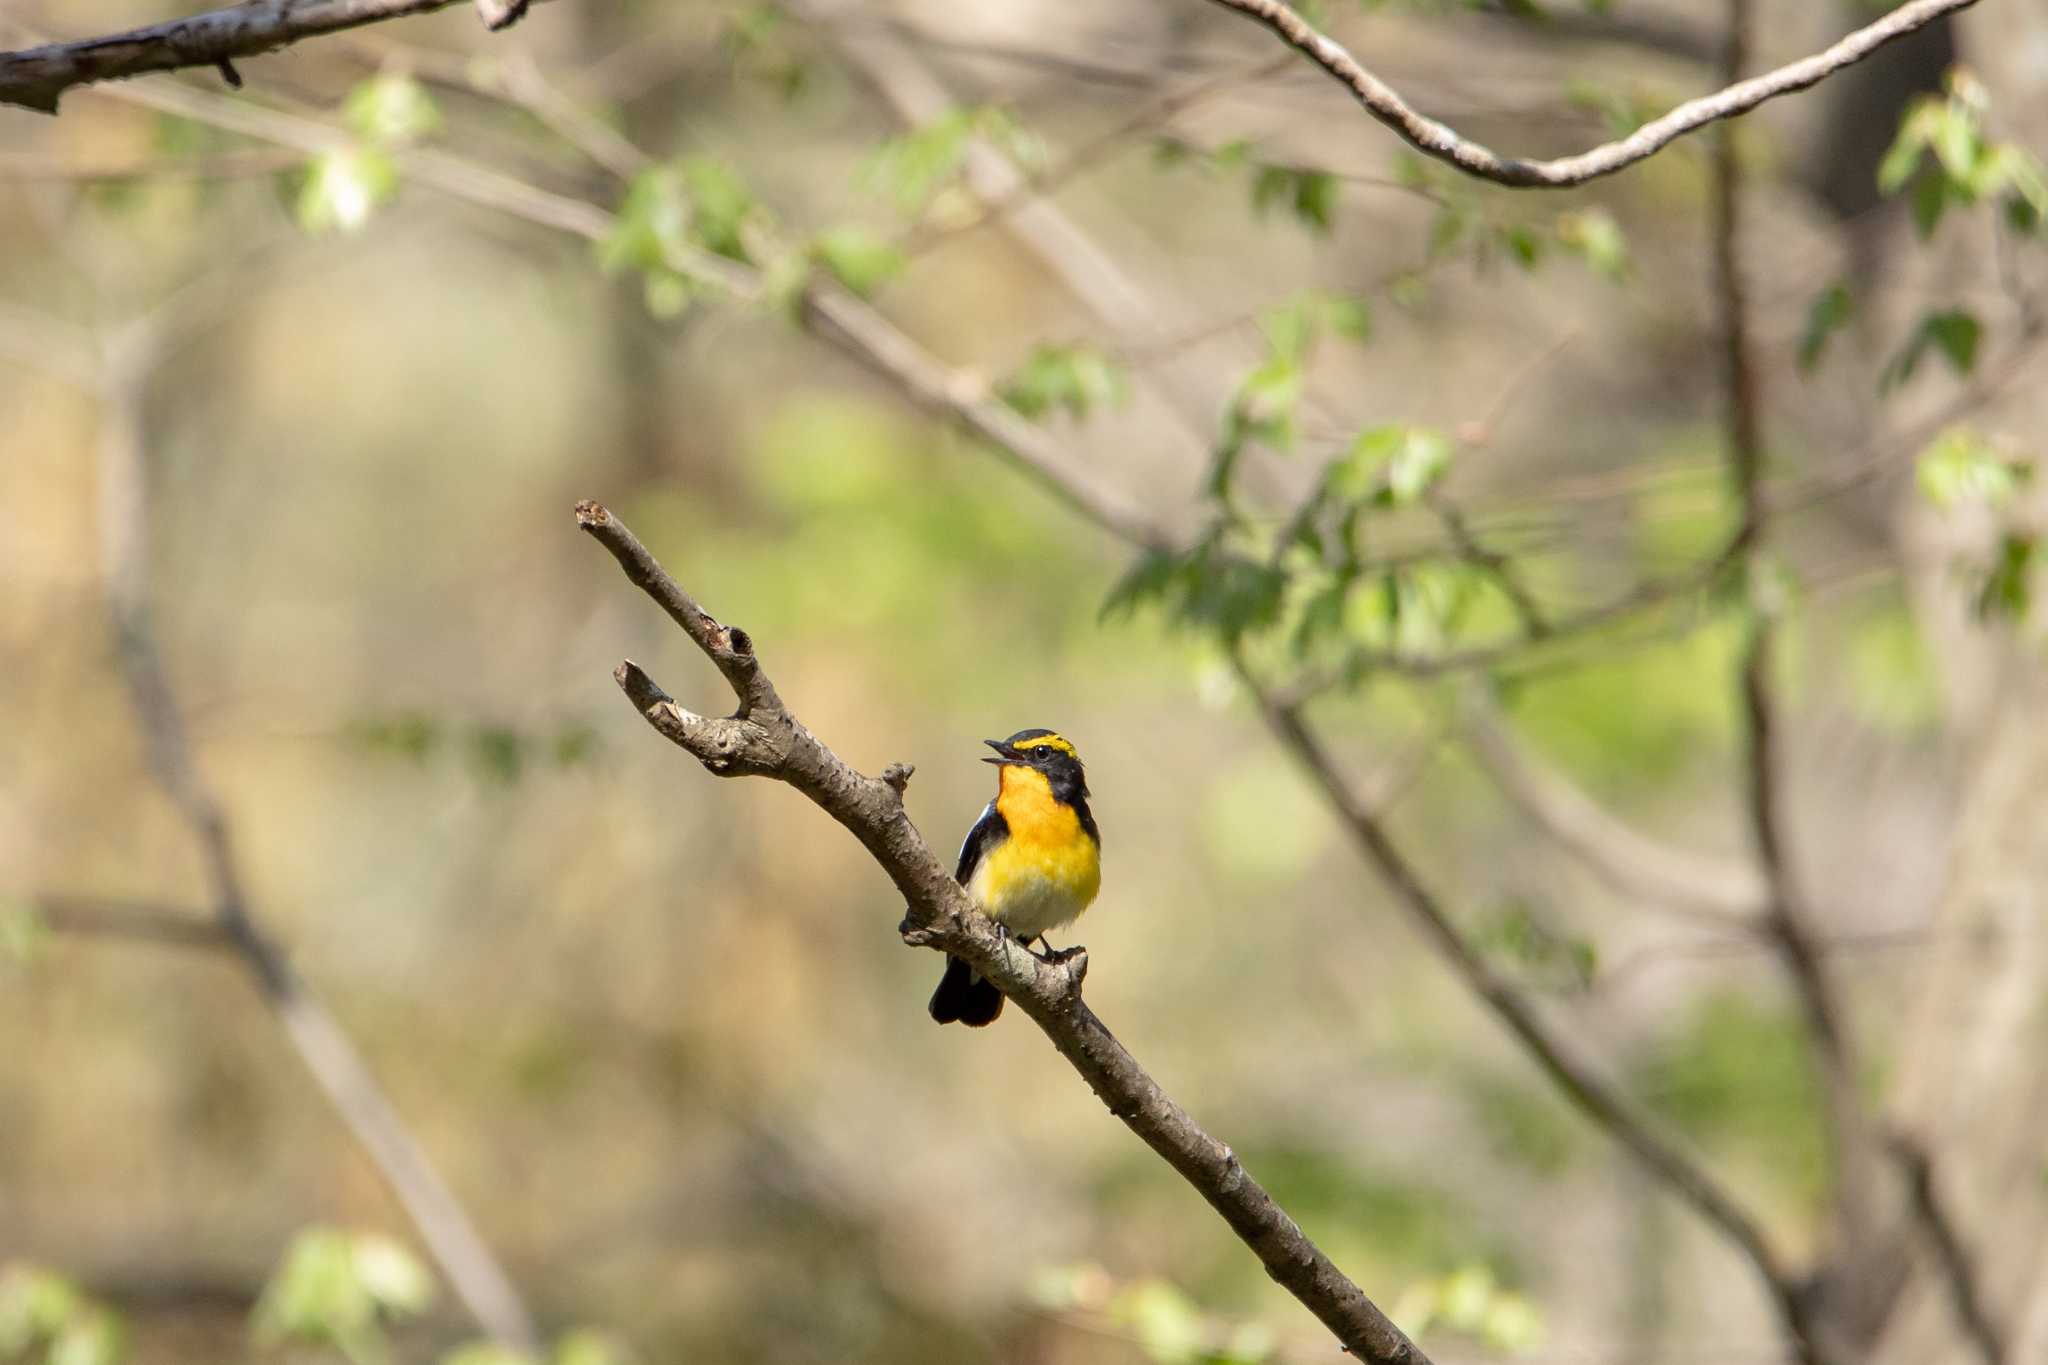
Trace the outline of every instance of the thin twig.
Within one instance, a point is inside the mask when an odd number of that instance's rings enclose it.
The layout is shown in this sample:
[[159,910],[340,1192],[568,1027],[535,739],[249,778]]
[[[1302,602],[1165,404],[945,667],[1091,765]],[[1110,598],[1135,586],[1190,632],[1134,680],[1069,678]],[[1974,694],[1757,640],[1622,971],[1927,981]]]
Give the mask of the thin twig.
[[445,8],[458,0],[298,0],[284,5],[271,0],[251,1],[121,33],[0,54],[0,102],[55,114],[61,94],[76,86],[174,69],[212,67],[269,52],[305,39]]
[[1209,0],[1262,24],[1345,86],[1372,117],[1392,129],[1417,150],[1475,177],[1514,187],[1557,188],[1578,185],[1642,161],[1676,139],[1701,127],[1742,114],[1773,98],[1810,87],[1866,57],[1884,45],[1973,4],[1976,0],[1913,0],[1821,52],[1749,80],[1733,82],[1717,92],[1687,102],[1620,139],[1571,157],[1534,161],[1505,157],[1416,111],[1402,96],[1281,0]]
[[[1752,602],[1737,672],[1744,778],[1744,809],[1765,891],[1761,928],[1775,943],[1792,980],[1820,1071],[1839,1211],[1857,1227],[1864,1190],[1861,1132],[1865,1128],[1844,1012],[1813,939],[1790,859],[1784,806],[1785,778],[1774,686],[1778,607],[1763,598],[1758,554],[1765,532],[1764,445],[1761,407],[1742,265],[1741,174],[1734,130],[1726,123],[1714,129],[1710,224],[1712,283],[1720,337],[1724,433],[1731,479],[1739,509],[1741,552]],[[1736,83],[1747,60],[1752,0],[1730,0],[1721,77]]]
[[1985,1365],[2001,1365],[2008,1357],[2003,1333],[1985,1303],[1976,1266],[1936,1185],[1934,1163],[1927,1149],[1908,1137],[1899,1134],[1891,1140],[1892,1151],[1907,1173],[1909,1196],[1917,1220],[1927,1235],[1948,1288],[1952,1309]]
[[409,1214],[429,1251],[479,1325],[502,1345],[531,1353],[539,1340],[524,1302],[461,1205],[387,1098],[335,1018],[298,974],[248,902],[224,809],[198,769],[155,634],[150,601],[144,393],[158,348],[157,328],[146,318],[114,338],[106,347],[98,449],[102,567],[119,668],[146,743],[150,770],[196,836],[204,859],[218,931],[237,952],[311,1075]]
[[1426,1365],[1426,1358],[1312,1242],[1246,1171],[1231,1149],[1206,1133],[1168,1096],[1091,1011],[1079,993],[1088,960],[1081,950],[1051,960],[1036,956],[997,932],[940,863],[904,811],[902,793],[911,769],[896,764],[876,778],[852,770],[779,702],[746,632],[716,622],[672,579],[628,528],[600,504],[585,501],[576,508],[577,524],[617,559],[631,581],[650,594],[724,674],[741,706],[734,716],[712,719],[684,710],[630,660],[614,676],[644,719],[716,774],[768,776],[796,787],[857,837],[908,901],[901,932],[906,943],[940,950],[966,960],[1032,1018],[1114,1114],[1187,1180],[1257,1255],[1267,1270],[1361,1359],[1393,1365]]

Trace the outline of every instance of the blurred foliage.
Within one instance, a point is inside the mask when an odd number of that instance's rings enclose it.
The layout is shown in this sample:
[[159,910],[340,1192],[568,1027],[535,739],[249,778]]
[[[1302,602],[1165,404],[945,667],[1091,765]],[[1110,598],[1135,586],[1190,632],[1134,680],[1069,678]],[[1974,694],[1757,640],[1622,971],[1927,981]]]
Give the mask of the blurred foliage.
[[451,719],[421,711],[405,711],[361,718],[345,731],[346,741],[366,752],[393,756],[421,765],[444,755],[458,756],[481,781],[494,786],[513,786],[538,766],[565,769],[591,764],[601,756],[599,731],[588,721],[579,718],[531,729],[510,724]]
[[40,1365],[117,1365],[126,1351],[126,1332],[118,1316],[83,1293],[70,1279],[22,1261],[0,1262],[0,1361],[36,1362]]
[[1494,1350],[1513,1353],[1534,1349],[1544,1343],[1546,1334],[1542,1314],[1523,1294],[1501,1287],[1492,1269],[1480,1263],[1460,1266],[1445,1276],[1411,1285],[1396,1301],[1390,1316],[1412,1336],[1425,1338],[1446,1331],[1469,1337]]
[[1013,112],[997,105],[955,109],[899,136],[885,139],[862,163],[857,174],[862,188],[891,199],[899,210],[913,214],[923,210],[941,192],[953,186],[965,170],[970,151],[977,142],[997,149],[1026,171],[1041,167],[1046,157],[1042,143],[1021,124]]
[[434,1276],[410,1250],[386,1236],[314,1226],[295,1235],[251,1315],[256,1341],[265,1344],[292,1342],[336,1348],[354,1365],[383,1365],[390,1357],[388,1325],[423,1313],[435,1296]]
[[1829,1183],[1820,1101],[1819,1078],[1800,1023],[1789,1008],[1768,1006],[1742,995],[1720,992],[1693,1004],[1676,1034],[1636,1065],[1635,1085],[1653,1107],[1703,1143],[1739,1151],[1806,1208],[1819,1207]]

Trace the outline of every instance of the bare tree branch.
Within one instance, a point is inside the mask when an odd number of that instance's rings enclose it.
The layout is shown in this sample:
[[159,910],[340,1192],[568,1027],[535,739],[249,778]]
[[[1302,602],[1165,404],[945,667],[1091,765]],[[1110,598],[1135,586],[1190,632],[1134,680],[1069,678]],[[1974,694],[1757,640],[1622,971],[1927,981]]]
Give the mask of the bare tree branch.
[[76,935],[117,937],[169,946],[231,951],[237,945],[216,916],[195,912],[189,908],[132,901],[66,896],[40,896],[26,902],[52,930]]
[[[253,911],[243,885],[222,804],[199,773],[154,632],[150,603],[144,389],[161,341],[150,319],[135,323],[106,346],[98,454],[103,572],[119,667],[147,746],[150,769],[200,843],[212,894],[217,933],[239,954],[310,1074],[383,1176],[465,1305],[486,1333],[511,1348],[531,1352],[539,1341],[525,1304],[463,1208],[387,1098],[331,1012],[311,991]],[[110,925],[105,906],[84,915]]]
[[1426,1365],[1426,1358],[1316,1246],[1246,1171],[1230,1148],[1209,1135],[1166,1094],[1080,998],[1088,958],[1081,948],[1041,958],[999,933],[938,861],[903,809],[902,794],[912,769],[893,764],[878,778],[858,773],[812,735],[778,699],[744,630],[717,622],[665,572],[628,528],[600,504],[585,501],[576,507],[577,524],[616,558],[629,579],[653,597],[721,671],[740,703],[734,716],[710,719],[682,708],[630,660],[614,676],[643,718],[715,774],[768,776],[796,787],[857,837],[908,902],[900,932],[908,945],[927,946],[967,960],[1035,1021],[1110,1110],[1198,1191],[1260,1259],[1269,1274],[1315,1314],[1352,1354],[1385,1365]]
[[1644,1116],[1546,1021],[1531,1000],[1472,946],[1306,721],[1299,708],[1270,693],[1239,660],[1239,671],[1274,735],[1310,775],[1353,840],[1386,881],[1401,906],[1461,980],[1515,1036],[1548,1077],[1579,1110],[1605,1130],[1651,1174],[1734,1244],[1760,1278],[1787,1330],[1809,1362],[1823,1362],[1816,1323],[1800,1279],[1772,1246],[1761,1228],[1707,1169],[1657,1133]]
[[[236,59],[259,55],[310,38],[378,22],[437,11],[458,0],[302,0],[281,4],[271,0],[251,1],[113,35],[0,53],[0,102],[55,114],[61,95],[74,86],[181,68],[221,67],[231,84],[240,84],[230,64]],[[526,8],[520,0],[507,23]]]
[[1422,114],[1338,43],[1319,32],[1282,0],[1209,0],[1264,25],[1346,87],[1371,116],[1393,130],[1418,151],[1476,177],[1511,187],[1560,188],[1585,183],[1642,161],[1676,139],[1709,124],[1739,115],[1773,98],[1810,87],[1895,40],[1972,4],[1976,0],[1913,0],[1821,52],[1751,79],[1727,84],[1722,90],[1687,102],[1620,139],[1573,156],[1535,161],[1505,157]]
[[[1724,123],[1713,138],[1710,235],[1712,286],[1719,330],[1724,432],[1730,475],[1740,509],[1741,551],[1751,601],[1737,676],[1744,770],[1744,808],[1765,888],[1761,929],[1773,941],[1792,980],[1820,1072],[1836,1199],[1837,1236],[1850,1255],[1871,1244],[1868,1133],[1845,1014],[1812,936],[1790,859],[1784,808],[1784,762],[1774,692],[1778,609],[1757,577],[1766,517],[1761,400],[1742,263],[1741,174],[1733,130]],[[1729,0],[1721,79],[1736,83],[1747,58],[1752,20],[1751,0]]]
[[1465,731],[1472,752],[1511,801],[1544,833],[1568,851],[1618,894],[1705,916],[1723,926],[1758,919],[1765,899],[1761,877],[1746,864],[1715,859],[1664,845],[1623,822],[1517,740],[1488,692],[1476,683],[1464,693]]
[[1933,1248],[1950,1295],[1952,1309],[1985,1365],[2000,1365],[2008,1358],[2004,1335],[1988,1309],[1974,1261],[1936,1187],[1933,1160],[1925,1148],[1908,1138],[1900,1135],[1892,1140],[1892,1151],[1907,1173],[1909,1193],[1916,1217]]

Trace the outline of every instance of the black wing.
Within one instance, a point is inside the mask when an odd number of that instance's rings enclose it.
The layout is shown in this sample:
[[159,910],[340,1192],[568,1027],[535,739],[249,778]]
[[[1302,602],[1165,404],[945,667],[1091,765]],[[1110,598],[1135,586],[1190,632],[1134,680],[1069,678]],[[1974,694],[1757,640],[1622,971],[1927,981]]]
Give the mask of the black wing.
[[1009,831],[1006,821],[992,800],[967,834],[960,851],[955,878],[964,887],[986,853],[1008,837]]

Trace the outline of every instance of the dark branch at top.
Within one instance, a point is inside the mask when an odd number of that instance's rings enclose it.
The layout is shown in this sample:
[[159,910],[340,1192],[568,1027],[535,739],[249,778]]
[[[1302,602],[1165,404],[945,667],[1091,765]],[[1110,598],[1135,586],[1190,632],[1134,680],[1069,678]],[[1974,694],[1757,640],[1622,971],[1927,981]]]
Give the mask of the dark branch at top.
[[[0,102],[55,114],[61,95],[74,86],[181,68],[216,67],[230,73],[232,60],[263,54],[305,39],[391,19],[437,11],[459,0],[304,0],[280,5],[272,0],[255,0],[113,35],[0,54]],[[507,25],[526,9],[524,3],[509,7],[492,28]]]
[[1379,1365],[1428,1365],[1427,1358],[1315,1245],[1243,1167],[1231,1149],[1207,1133],[1161,1089],[1080,998],[1087,955],[1046,962],[1002,936],[942,866],[903,808],[908,769],[894,764],[878,779],[854,771],[783,707],[742,630],[717,624],[660,566],[626,526],[599,504],[585,501],[576,507],[577,523],[617,559],[630,578],[660,604],[720,668],[742,703],[739,715],[713,720],[684,710],[631,661],[621,664],[614,677],[650,724],[717,774],[774,777],[798,788],[860,840],[903,894],[908,906],[900,931],[906,943],[940,950],[968,961],[1034,1021],[1113,1113],[1197,1190],[1260,1259],[1269,1274],[1317,1316],[1355,1357]]
[[1679,137],[1717,121],[1740,115],[1771,99],[1812,86],[1841,69],[1860,61],[1882,46],[1976,2],[1972,0],[1913,0],[1819,53],[1680,105],[1625,137],[1577,155],[1551,160],[1534,161],[1505,157],[1420,113],[1341,45],[1319,32],[1282,0],[1210,0],[1261,23],[1345,85],[1372,116],[1390,128],[1419,151],[1478,178],[1514,187],[1561,188],[1612,174],[1646,158]]

